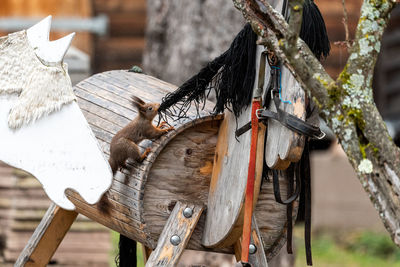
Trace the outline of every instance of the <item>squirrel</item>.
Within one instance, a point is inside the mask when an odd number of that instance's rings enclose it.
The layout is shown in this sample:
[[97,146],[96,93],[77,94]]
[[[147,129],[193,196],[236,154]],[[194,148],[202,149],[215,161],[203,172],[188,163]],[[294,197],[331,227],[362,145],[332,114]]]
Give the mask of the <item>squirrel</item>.
[[167,123],[164,121],[157,127],[152,124],[152,121],[157,114],[160,104],[156,103],[146,103],[138,97],[132,95],[132,105],[137,108],[139,112],[138,116],[122,129],[115,134],[110,143],[110,154],[109,161],[113,174],[115,174],[118,168],[122,167],[126,168],[125,161],[129,158],[141,162],[145,159],[147,155],[152,149],[148,148],[141,154],[137,144],[144,139],[155,139],[174,129],[173,125],[167,129],[162,129]]

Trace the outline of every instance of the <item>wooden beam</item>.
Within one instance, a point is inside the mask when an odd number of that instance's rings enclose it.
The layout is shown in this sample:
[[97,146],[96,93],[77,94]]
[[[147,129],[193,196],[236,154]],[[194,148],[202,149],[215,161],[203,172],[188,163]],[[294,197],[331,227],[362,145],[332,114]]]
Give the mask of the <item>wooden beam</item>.
[[42,266],[46,266],[50,260],[69,229],[79,213],[78,212],[65,210],[52,203],[38,226],[14,265],[15,267],[26,266],[24,267],[33,266],[37,267]]
[[[252,219],[251,240],[250,244],[254,245],[256,249],[254,253],[249,253],[249,263],[253,266],[255,267],[259,266],[268,267],[267,259],[265,254],[265,250],[261,239],[261,235],[260,230],[257,224],[255,216],[253,215]],[[236,259],[239,263],[241,256],[241,238],[234,244],[235,254]],[[238,265],[234,265],[237,266],[241,266],[240,264]]]
[[[146,267],[158,266],[171,267],[176,265],[187,244],[203,210],[203,205],[187,204],[178,201],[175,206],[158,240],[157,247],[151,254],[146,264]],[[191,216],[185,216],[183,211],[187,208],[191,210]],[[174,236],[177,243],[173,244]]]
[[146,264],[152,252],[152,249],[148,247],[143,244],[141,244],[143,258],[144,264]]
[[261,235],[260,230],[257,224],[255,216],[253,216],[252,221],[251,241],[250,244],[255,246],[256,250],[253,254],[252,252],[249,255],[249,263],[253,266],[259,266],[268,267],[267,260],[262,240],[261,239]]

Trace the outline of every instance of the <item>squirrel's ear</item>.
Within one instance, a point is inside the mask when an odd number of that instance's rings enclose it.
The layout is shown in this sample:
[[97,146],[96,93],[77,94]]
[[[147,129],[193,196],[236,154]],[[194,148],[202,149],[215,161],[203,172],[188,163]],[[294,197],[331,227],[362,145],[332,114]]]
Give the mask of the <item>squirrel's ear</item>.
[[143,105],[146,103],[138,97],[136,96],[132,96],[131,98],[133,103],[135,104],[135,103],[139,105]]

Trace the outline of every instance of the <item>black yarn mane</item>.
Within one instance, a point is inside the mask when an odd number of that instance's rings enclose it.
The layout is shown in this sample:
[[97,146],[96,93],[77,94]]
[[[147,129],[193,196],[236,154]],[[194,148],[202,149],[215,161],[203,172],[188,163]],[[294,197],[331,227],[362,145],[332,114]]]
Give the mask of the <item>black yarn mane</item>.
[[[232,111],[237,118],[240,115],[242,110],[251,103],[253,85],[255,78],[255,74],[256,44],[257,36],[253,31],[250,24],[246,24],[233,41],[229,49],[221,55],[210,62],[195,75],[185,82],[175,91],[166,95],[163,99],[159,109],[160,118],[166,120],[168,116],[176,120],[187,117],[187,113],[193,103],[199,113],[201,103],[204,104],[210,91],[214,88],[216,95],[216,103],[214,109],[214,113],[221,113],[226,108]],[[330,50],[330,45],[324,21],[322,16],[318,8],[312,0],[306,0],[303,7],[303,20],[300,33],[300,37],[304,40],[314,54],[319,60],[323,57],[327,57]]]
[[321,60],[321,58],[325,58],[329,55],[330,49],[330,44],[326,29],[325,23],[323,18],[317,6],[313,0],[305,0],[303,7],[303,17],[300,33],[300,38],[308,45],[310,49],[318,60]]
[[[163,99],[159,111],[161,115],[163,113],[176,119],[184,118],[192,103],[196,105],[198,111],[200,103],[204,103],[210,90],[214,89],[216,93],[216,104],[214,110],[215,113],[223,112],[225,108],[231,108],[236,117],[239,116],[242,109],[250,104],[252,95],[252,91],[255,75],[255,68],[256,46],[257,35],[253,31],[250,25],[246,24],[233,41],[229,49],[209,63],[197,74],[192,77],[184,83],[175,91],[166,95]],[[175,108],[179,111],[175,114]]]

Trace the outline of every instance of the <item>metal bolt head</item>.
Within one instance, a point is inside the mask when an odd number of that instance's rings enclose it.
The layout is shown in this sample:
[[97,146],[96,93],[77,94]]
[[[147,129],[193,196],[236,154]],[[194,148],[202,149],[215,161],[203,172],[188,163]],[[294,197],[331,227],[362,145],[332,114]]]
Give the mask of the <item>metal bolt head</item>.
[[188,207],[183,210],[183,214],[185,218],[191,218],[193,214],[193,210],[190,208]]
[[253,254],[256,253],[257,249],[257,248],[254,244],[250,244],[249,247],[249,254]]
[[175,246],[179,245],[181,241],[181,238],[177,235],[173,235],[170,239],[171,244]]

